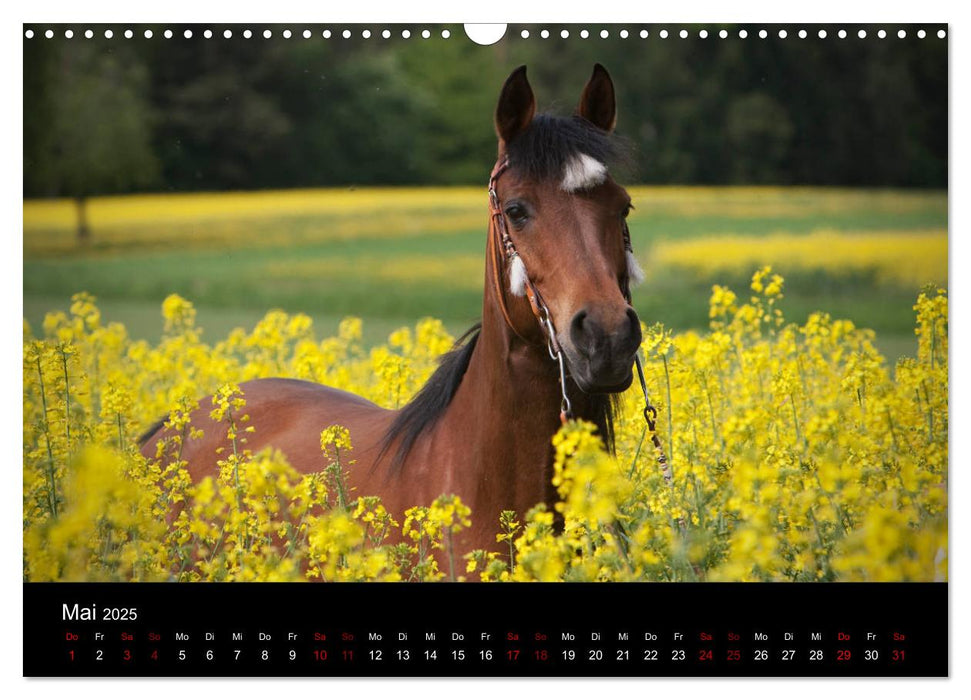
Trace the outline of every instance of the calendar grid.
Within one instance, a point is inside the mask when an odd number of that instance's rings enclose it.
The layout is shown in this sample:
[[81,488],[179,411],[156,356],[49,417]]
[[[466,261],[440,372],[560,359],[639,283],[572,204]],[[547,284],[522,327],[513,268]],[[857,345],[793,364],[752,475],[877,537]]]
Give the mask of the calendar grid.
[[947,584],[918,584],[692,584],[686,585],[496,584],[25,584],[25,676],[562,676],[947,676]]

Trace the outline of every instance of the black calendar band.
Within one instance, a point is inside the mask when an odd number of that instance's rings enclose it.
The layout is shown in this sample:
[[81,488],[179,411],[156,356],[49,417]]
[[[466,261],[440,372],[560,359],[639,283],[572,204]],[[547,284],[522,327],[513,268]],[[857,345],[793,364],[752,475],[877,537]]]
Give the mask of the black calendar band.
[[24,583],[24,676],[297,676],[301,677],[472,676],[606,676],[651,677],[699,676],[948,676],[948,583],[819,584],[287,584],[152,584]]

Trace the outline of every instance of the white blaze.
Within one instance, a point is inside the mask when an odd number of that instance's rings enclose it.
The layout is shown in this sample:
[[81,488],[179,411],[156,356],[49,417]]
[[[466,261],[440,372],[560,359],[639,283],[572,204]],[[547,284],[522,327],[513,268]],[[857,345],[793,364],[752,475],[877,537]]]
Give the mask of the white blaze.
[[605,165],[586,154],[581,154],[572,157],[566,162],[563,179],[561,183],[561,189],[567,192],[571,192],[586,189],[602,183],[606,179],[607,169]]

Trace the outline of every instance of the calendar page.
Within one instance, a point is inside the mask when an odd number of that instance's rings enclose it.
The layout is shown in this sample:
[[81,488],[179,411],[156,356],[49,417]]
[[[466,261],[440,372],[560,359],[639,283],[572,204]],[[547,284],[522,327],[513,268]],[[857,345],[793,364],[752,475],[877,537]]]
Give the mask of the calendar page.
[[781,677],[948,676],[949,428],[948,231],[949,27],[936,24],[294,24],[23,24],[23,576],[24,676],[299,676],[303,677],[466,676]]

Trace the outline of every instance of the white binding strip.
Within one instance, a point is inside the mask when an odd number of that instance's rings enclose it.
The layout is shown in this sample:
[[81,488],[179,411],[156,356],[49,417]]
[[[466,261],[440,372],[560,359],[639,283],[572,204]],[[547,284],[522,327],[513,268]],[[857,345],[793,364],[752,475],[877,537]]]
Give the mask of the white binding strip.
[[641,266],[634,255],[631,251],[627,251],[626,256],[629,280],[631,286],[636,286],[642,283],[645,278],[645,274]]
[[525,295],[527,278],[527,272],[523,262],[518,254],[513,254],[510,262],[509,273],[509,277],[510,291],[514,296],[521,297]]
[[561,189],[567,192],[572,192],[589,188],[598,185],[606,179],[607,169],[605,165],[586,154],[580,153],[570,158],[565,164],[563,179],[561,183]]

